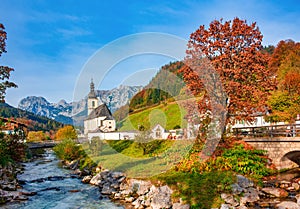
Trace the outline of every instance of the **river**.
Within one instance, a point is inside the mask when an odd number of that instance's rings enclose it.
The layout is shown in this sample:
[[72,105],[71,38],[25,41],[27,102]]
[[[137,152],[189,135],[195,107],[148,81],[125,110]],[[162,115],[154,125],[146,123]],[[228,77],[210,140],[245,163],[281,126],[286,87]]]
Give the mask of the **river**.
[[27,201],[11,203],[11,204],[0,206],[0,208],[11,209],[48,209],[50,208],[63,209],[120,209],[124,207],[118,206],[106,198],[100,199],[99,189],[97,187],[81,183],[81,180],[72,175],[70,170],[67,170],[59,167],[59,161],[54,154],[52,150],[48,149],[41,156],[28,163],[24,163],[25,170],[22,174],[18,175],[18,179],[23,183],[23,190],[31,192],[36,192],[36,195],[30,196]]

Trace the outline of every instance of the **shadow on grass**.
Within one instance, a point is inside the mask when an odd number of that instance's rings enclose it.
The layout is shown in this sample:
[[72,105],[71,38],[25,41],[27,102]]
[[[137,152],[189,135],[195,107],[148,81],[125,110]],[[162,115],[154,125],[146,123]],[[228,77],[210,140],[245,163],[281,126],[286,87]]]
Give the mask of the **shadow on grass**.
[[221,172],[217,171],[213,172],[207,172],[202,174],[196,173],[188,173],[171,171],[155,177],[156,180],[159,180],[167,184],[173,188],[175,188],[174,198],[181,198],[187,203],[191,205],[191,208],[197,208],[204,209],[218,207],[222,201],[220,198],[220,192],[225,192],[230,190],[230,185],[234,183],[235,179],[232,172]]

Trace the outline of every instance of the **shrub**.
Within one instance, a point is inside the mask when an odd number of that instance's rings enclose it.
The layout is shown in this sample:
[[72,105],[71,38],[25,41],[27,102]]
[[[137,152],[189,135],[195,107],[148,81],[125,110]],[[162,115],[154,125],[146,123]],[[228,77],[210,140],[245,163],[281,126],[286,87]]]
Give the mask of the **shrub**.
[[23,139],[24,139],[23,136],[16,134],[7,135],[2,133],[0,133],[0,163],[1,165],[5,165],[9,162],[16,161],[16,162],[24,160],[25,156],[26,145],[24,144]]
[[85,154],[80,145],[79,147],[72,139],[64,139],[61,143],[57,144],[53,149],[58,158],[65,160],[71,161],[85,156]]

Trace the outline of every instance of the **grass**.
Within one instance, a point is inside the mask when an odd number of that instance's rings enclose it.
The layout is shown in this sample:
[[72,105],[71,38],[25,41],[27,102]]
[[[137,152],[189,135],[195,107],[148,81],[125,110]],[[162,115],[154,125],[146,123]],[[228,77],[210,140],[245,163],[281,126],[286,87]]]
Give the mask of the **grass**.
[[134,141],[124,140],[120,140],[118,141],[101,141],[102,145],[101,145],[97,155],[93,155],[90,149],[89,144],[84,144],[83,147],[91,159],[96,163],[101,166],[110,170],[114,170],[124,172],[126,173],[128,177],[135,178],[146,178],[168,171],[184,157],[192,146],[192,141],[185,141],[155,140],[150,143],[156,143],[156,148],[152,150],[149,154],[143,156],[143,151]]
[[211,172],[205,172],[201,174],[193,172],[194,173],[189,173],[171,170],[167,172],[153,177],[150,180],[154,181],[169,185],[175,192],[173,194],[173,198],[176,199],[182,198],[183,201],[191,205],[191,208],[203,208],[203,209],[219,207],[223,201],[222,201],[220,197],[220,193],[225,192],[230,192],[231,186],[236,180],[234,173],[230,171],[224,172],[217,171]]
[[157,124],[160,124],[168,130],[172,129],[177,125],[178,125],[183,128],[185,128],[187,123],[184,117],[186,113],[186,112],[180,103],[171,103],[167,104],[163,104],[147,109],[143,111],[131,114],[130,114],[127,118],[120,122],[121,126],[120,131],[137,130],[140,125],[142,125],[147,129],[149,129]]

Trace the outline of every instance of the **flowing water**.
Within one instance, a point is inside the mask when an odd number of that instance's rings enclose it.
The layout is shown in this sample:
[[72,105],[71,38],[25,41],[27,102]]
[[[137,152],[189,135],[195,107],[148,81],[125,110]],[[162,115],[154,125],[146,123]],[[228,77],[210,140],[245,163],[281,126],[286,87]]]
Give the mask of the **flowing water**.
[[51,208],[60,209],[120,209],[124,207],[118,206],[110,201],[109,199],[100,199],[99,189],[97,187],[81,183],[81,180],[72,175],[70,170],[63,169],[58,166],[59,162],[52,150],[46,150],[42,157],[36,159],[31,162],[25,163],[25,169],[22,174],[18,175],[18,179],[23,183],[23,190],[31,192],[36,192],[37,195],[29,196],[29,200],[5,205],[0,208],[13,209],[47,209]]

